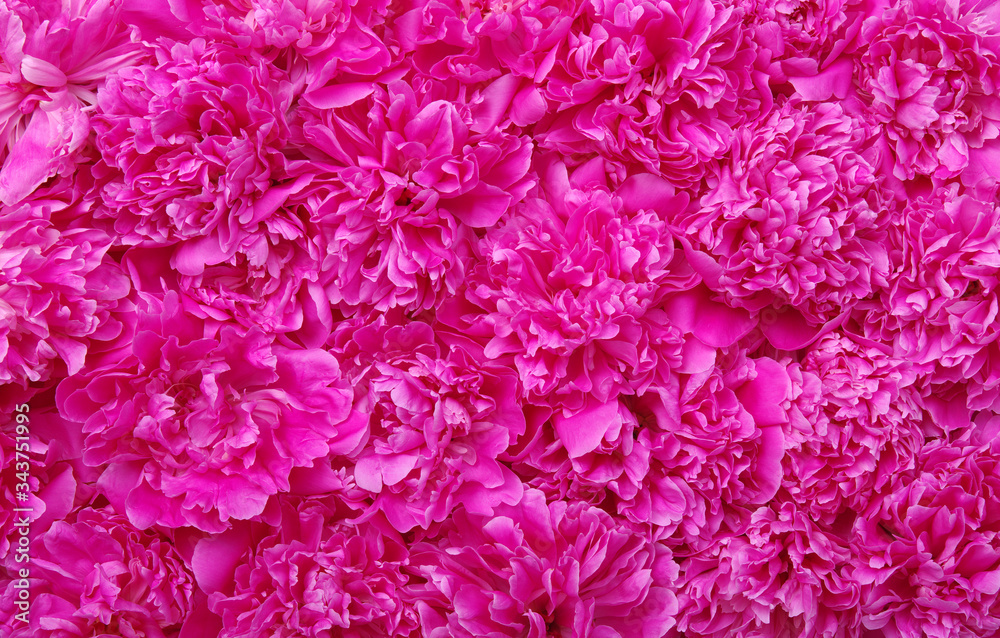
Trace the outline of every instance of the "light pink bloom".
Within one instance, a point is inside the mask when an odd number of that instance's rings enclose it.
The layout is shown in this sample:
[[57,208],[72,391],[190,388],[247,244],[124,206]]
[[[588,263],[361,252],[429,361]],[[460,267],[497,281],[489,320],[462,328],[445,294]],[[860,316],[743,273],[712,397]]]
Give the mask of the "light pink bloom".
[[121,357],[62,381],[57,394],[60,413],[83,424],[86,437],[83,459],[89,465],[104,470],[97,487],[140,528],[158,525],[169,527],[192,526],[212,533],[226,529],[232,520],[246,520],[261,514],[270,496],[288,490],[292,468],[310,467],[326,455],[355,453],[368,433],[363,417],[352,409],[353,391],[340,376],[335,357],[319,349],[294,349],[272,343],[259,328],[243,333],[227,325],[215,332],[210,324],[184,315],[175,294],[169,293],[164,302],[146,295],[133,342]]

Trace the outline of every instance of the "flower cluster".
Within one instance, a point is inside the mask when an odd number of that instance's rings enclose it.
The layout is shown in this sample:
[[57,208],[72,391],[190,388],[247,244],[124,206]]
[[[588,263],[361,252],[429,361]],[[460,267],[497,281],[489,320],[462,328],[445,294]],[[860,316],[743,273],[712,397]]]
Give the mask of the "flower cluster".
[[963,638],[1000,635],[1000,9],[985,0],[0,0],[0,501],[0,638],[87,636],[392,638],[691,638]]

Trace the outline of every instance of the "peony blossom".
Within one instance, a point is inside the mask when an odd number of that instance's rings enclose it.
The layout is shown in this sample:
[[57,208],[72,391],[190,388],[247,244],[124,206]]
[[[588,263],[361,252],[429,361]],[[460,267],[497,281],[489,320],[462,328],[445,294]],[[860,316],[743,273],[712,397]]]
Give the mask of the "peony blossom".
[[395,528],[404,532],[442,521],[460,504],[478,514],[488,514],[501,502],[516,503],[523,489],[517,477],[497,459],[525,429],[524,416],[515,401],[518,381],[511,370],[487,361],[470,343],[449,342],[447,335],[436,335],[430,325],[413,321],[402,327],[387,317],[348,323],[336,336],[351,339],[342,346],[346,374],[360,391],[368,390],[364,402],[370,417],[368,443],[355,461],[354,478],[358,486],[372,493],[375,501],[369,514],[380,510]]
[[96,215],[110,220],[123,245],[167,245],[186,240],[185,253],[175,257],[175,266],[183,272],[197,273],[200,268],[226,260],[256,239],[296,184],[288,180],[287,159],[281,152],[289,132],[286,118],[292,87],[283,74],[261,59],[251,63],[234,49],[197,40],[154,48],[143,64],[122,70],[108,78],[106,88],[100,93],[95,125],[99,133],[97,144],[103,160],[105,209]]
[[685,634],[712,638],[738,635],[767,637],[808,636],[835,638],[859,635],[860,617],[858,609],[860,587],[850,575],[854,557],[844,534],[817,524],[790,503],[775,503],[754,511],[745,534],[716,537],[716,543],[683,563],[678,581],[681,612],[677,627]]
[[831,521],[843,512],[862,511],[873,494],[885,489],[896,474],[912,469],[914,456],[923,444],[921,400],[915,384],[916,374],[909,363],[878,347],[864,345],[843,335],[830,334],[813,346],[793,376],[799,420],[791,420],[787,436],[788,454],[783,485],[800,509],[819,521]]
[[[145,636],[151,638],[175,637],[193,607],[196,588],[193,577],[170,538],[159,533],[137,529],[110,507],[82,509],[66,520],[54,523],[50,529],[32,539],[30,568],[30,635],[77,636]],[[18,580],[11,578],[0,596],[0,632],[23,631],[24,625],[15,618]]]
[[969,186],[986,177],[995,180],[1000,176],[995,166],[1000,132],[1000,102],[995,92],[1000,79],[1000,30],[988,2],[973,0],[944,3],[927,0],[898,0],[891,8],[865,21],[861,36],[866,46],[858,66],[861,91],[873,118],[883,126],[883,135],[895,154],[894,175],[900,179],[912,179],[919,175],[945,179],[960,176]]
[[677,569],[667,550],[654,544],[598,508],[562,501],[547,503],[542,493],[530,489],[518,505],[499,508],[494,516],[481,517],[458,510],[437,541],[420,543],[411,550],[411,561],[417,573],[426,580],[426,585],[411,588],[425,636],[510,636],[587,635],[660,637],[673,626],[678,603],[669,587]]
[[230,325],[213,332],[208,324],[183,314],[175,294],[162,301],[146,296],[140,312],[134,343],[121,359],[84,371],[60,384],[57,397],[60,413],[85,425],[84,462],[103,471],[97,487],[139,528],[190,526],[214,533],[226,529],[232,520],[245,520],[261,514],[270,496],[289,490],[289,476],[293,468],[311,467],[316,460],[331,454],[353,454],[363,442],[368,432],[361,415],[352,410],[353,392],[339,374],[337,362],[329,353],[314,349],[293,349],[272,343],[259,329],[241,333]]
[[643,189],[652,189],[651,201],[662,196],[654,205],[666,208],[684,200],[660,179],[647,175],[638,177],[614,194],[603,188],[583,189],[570,183],[564,166],[555,163],[549,170],[545,196],[528,199],[505,223],[488,233],[480,248],[485,258],[470,277],[466,298],[484,310],[482,316],[471,321],[488,327],[493,334],[485,353],[492,358],[512,358],[527,399],[565,408],[567,417],[586,408],[605,405],[620,393],[635,394],[682,361],[681,334],[658,305],[667,292],[694,286],[696,276],[675,251],[674,236],[654,206],[642,201]]
[[76,170],[77,154],[87,142],[97,90],[109,74],[134,62],[143,52],[141,46],[133,40],[132,31],[121,19],[122,2],[118,0],[88,0],[73,2],[7,0],[0,5],[0,44],[3,54],[0,63],[0,157],[3,163],[0,173],[0,201],[9,206],[21,201],[54,175],[69,175]]
[[1000,241],[994,232],[1000,217],[1000,209],[995,203],[959,193],[957,184],[913,199],[904,208],[894,238],[893,273],[889,281],[889,289],[865,316],[865,333],[883,339],[890,334],[895,356],[908,359],[934,371],[938,384],[973,379],[968,389],[970,407],[1000,406],[1000,355],[995,318],[998,310],[1000,284],[995,267],[1000,263]]
[[[337,512],[318,501],[283,501],[280,522],[246,551],[230,580],[218,583],[219,589],[209,594],[209,609],[221,617],[222,627],[219,636],[225,638],[262,635],[278,637],[335,635],[356,638],[373,638],[414,635],[417,619],[415,611],[405,597],[409,577],[404,570],[408,562],[408,548],[398,535],[373,523],[356,526],[338,519]],[[207,580],[215,570],[210,545],[219,541],[211,540],[195,551],[196,574]]]
[[861,587],[862,622],[866,628],[890,638],[918,635],[944,637],[993,634],[1000,629],[1000,548],[997,541],[1000,524],[1000,511],[997,507],[1000,472],[997,459],[997,417],[979,418],[973,434],[953,443],[940,441],[925,448],[914,471],[904,473],[881,498],[875,498],[855,523],[854,550],[859,554],[853,571]]
[[762,76],[755,77],[754,64],[757,54],[736,10],[714,0],[657,1],[631,0],[624,2],[595,0],[585,3],[563,46],[554,50],[555,62],[547,76],[542,95],[552,106],[552,113],[536,127],[542,146],[562,154],[595,153],[626,168],[628,174],[647,172],[665,177],[674,184],[696,186],[710,161],[724,154],[735,129],[769,107],[770,94],[758,94],[756,83],[764,80]]
[[122,326],[112,315],[129,290],[130,283],[117,264],[107,255],[112,239],[102,231],[82,228],[61,230],[46,218],[41,208],[27,203],[17,208],[0,211],[0,244],[3,248],[0,264],[0,348],[0,383],[27,384],[78,372],[83,367],[90,345],[119,338]]
[[532,148],[530,139],[479,125],[467,103],[440,90],[441,95],[419,90],[400,80],[386,85],[341,84],[305,99],[301,132],[305,153],[322,152],[336,167],[328,197],[317,199],[312,218],[321,231],[326,249],[322,267],[327,276],[324,282],[330,301],[346,315],[353,313],[356,306],[373,307],[381,311],[399,306],[417,311],[434,308],[459,289],[473,255],[477,229],[493,226],[529,189],[536,178],[527,176]]
[[765,333],[778,348],[797,348],[803,344],[793,325],[822,326],[880,287],[889,271],[885,244],[887,219],[878,213],[875,169],[862,153],[863,128],[837,104],[797,105],[789,100],[766,120],[744,127],[734,136],[732,150],[709,177],[709,189],[696,213],[679,219],[677,224],[695,238],[692,245],[712,258],[701,269],[710,286],[725,293],[730,304],[753,311],[781,311],[787,306],[797,321],[779,314],[780,320],[764,326]]
[[700,546],[711,542],[726,517],[741,517],[749,506],[767,503],[778,491],[785,452],[785,443],[782,428],[788,417],[782,405],[790,396],[791,384],[783,367],[771,359],[747,360],[738,354],[703,372],[673,377],[667,385],[655,386],[631,404],[640,424],[636,445],[641,447],[649,467],[641,488],[633,494],[621,493],[618,510],[630,520],[652,525],[663,534]]

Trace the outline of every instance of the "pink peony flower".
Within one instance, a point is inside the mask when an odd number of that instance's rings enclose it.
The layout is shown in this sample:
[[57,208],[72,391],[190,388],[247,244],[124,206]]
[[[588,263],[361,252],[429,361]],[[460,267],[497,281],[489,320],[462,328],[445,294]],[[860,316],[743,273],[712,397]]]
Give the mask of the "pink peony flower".
[[[53,390],[49,390],[35,394],[19,389],[16,403],[0,407],[0,496],[11,506],[0,509],[0,556],[4,556],[3,563],[12,574],[17,574],[25,559],[16,551],[19,547],[31,553],[31,545],[21,545],[20,522],[27,518],[32,540],[36,535],[46,532],[53,523],[64,519],[72,512],[92,501],[97,493],[93,486],[100,473],[82,464],[83,435],[78,424],[65,420],[55,410]],[[27,484],[27,492],[20,488]]]
[[414,321],[399,326],[398,317],[378,317],[345,323],[334,337],[351,340],[338,347],[353,364],[344,367],[359,393],[367,390],[370,436],[353,469],[356,484],[377,496],[368,515],[381,510],[394,527],[403,532],[444,520],[458,504],[477,514],[488,514],[501,502],[516,503],[522,491],[519,479],[497,459],[525,429],[524,417],[516,401],[517,379],[510,369],[487,361],[471,344],[449,343],[426,324]]
[[[888,270],[885,226],[888,220],[877,213],[878,193],[873,190],[876,178],[874,169],[860,152],[865,130],[837,104],[799,105],[787,102],[764,121],[742,128],[733,140],[731,154],[714,169],[708,179],[709,189],[696,213],[680,218],[677,223],[694,238],[693,245],[711,256],[712,261],[700,267],[710,286],[725,293],[730,304],[754,311],[792,306],[807,326],[820,326],[835,318],[884,283]],[[776,347],[794,349],[802,346],[787,319],[762,327]]]
[[[34,636],[115,636],[159,638],[176,635],[192,608],[196,587],[192,575],[168,537],[156,532],[139,530],[109,507],[81,510],[65,521],[56,522],[48,531],[32,539],[29,583],[31,595],[28,631]],[[7,635],[25,626],[15,618],[18,580],[11,578],[0,596],[0,633]]]
[[0,190],[0,201],[8,205],[21,201],[52,176],[70,174],[76,170],[76,154],[87,141],[90,129],[89,118],[96,100],[95,93],[109,74],[134,62],[142,53],[141,47],[133,41],[131,30],[120,18],[122,2],[114,0],[90,0],[68,3],[51,0],[9,0],[0,5],[0,24],[2,56],[0,63]]
[[443,530],[439,540],[420,543],[410,551],[414,568],[426,581],[426,585],[410,587],[421,619],[423,635],[432,638],[451,636],[528,636],[532,638],[554,635],[658,638],[673,626],[678,603],[669,587],[677,569],[667,549],[653,544],[597,507],[562,501],[547,503],[542,493],[529,489],[518,505],[499,508],[495,516],[481,517],[459,509]]
[[883,134],[895,154],[894,175],[900,179],[912,179],[919,175],[945,179],[960,176],[966,184],[973,185],[985,178],[997,179],[996,157],[1000,146],[1000,105],[996,93],[1000,78],[1000,26],[989,2],[974,0],[944,3],[927,0],[898,0],[891,8],[865,21],[861,36],[866,47],[858,66],[860,88],[872,117],[883,126]]
[[181,269],[190,270],[230,258],[275,213],[294,186],[286,172],[287,158],[280,152],[289,133],[285,117],[291,101],[291,84],[265,60],[248,60],[231,49],[196,40],[188,44],[159,45],[151,49],[151,58],[138,66],[123,69],[109,77],[99,99],[95,127],[106,174],[103,196],[107,209],[97,216],[109,218],[124,244],[165,245],[192,240],[190,260],[177,259]]
[[635,394],[682,361],[681,331],[670,325],[660,303],[668,291],[692,287],[697,278],[675,250],[673,235],[654,207],[641,199],[648,191],[651,202],[661,195],[663,199],[655,204],[666,208],[683,201],[663,180],[647,175],[636,177],[615,194],[600,186],[586,190],[569,182],[564,165],[556,163],[545,173],[546,196],[529,198],[504,224],[490,231],[480,246],[485,257],[470,277],[466,298],[483,309],[483,316],[474,320],[494,333],[485,351],[490,358],[513,358],[526,399],[566,409],[566,417],[586,408],[607,404],[620,393]]
[[851,577],[853,556],[846,538],[833,530],[819,526],[790,503],[776,503],[753,512],[746,534],[717,537],[715,543],[681,563],[678,597],[681,611],[677,627],[683,634],[714,638],[733,636],[776,637],[803,636],[833,638],[860,635],[859,586]]
[[[306,636],[341,636],[355,638],[374,638],[416,635],[417,616],[411,604],[404,599],[410,577],[405,572],[409,551],[402,538],[386,525],[369,524],[355,525],[340,520],[335,511],[318,501],[287,501],[282,502],[280,520],[241,556],[232,578],[218,584],[222,588],[209,594],[209,608],[222,618],[221,638],[268,635],[278,638]],[[208,579],[215,570],[212,557],[214,540],[195,549],[195,574]]]
[[880,498],[875,499],[856,521],[854,544],[858,557],[854,572],[861,586],[861,606],[864,626],[889,638],[923,635],[935,638],[992,635],[1000,629],[1000,509],[997,505],[1000,486],[996,416],[978,419],[975,433],[954,443],[942,441],[929,445],[919,457],[917,470],[900,475],[896,484]]
[[766,83],[764,77],[754,77],[755,49],[741,24],[739,13],[714,0],[687,0],[679,2],[639,0],[617,1],[594,0],[583,4],[583,13],[575,22],[564,46],[554,50],[555,63],[546,76],[542,95],[557,111],[540,123],[537,130],[541,146],[565,154],[596,153],[612,161],[623,161],[631,173],[646,172],[663,176],[677,185],[694,186],[703,178],[706,163],[725,154],[734,129],[769,107],[770,93],[759,94],[754,82]]
[[243,333],[228,325],[216,331],[210,324],[184,315],[175,294],[170,293],[163,302],[145,295],[134,342],[121,358],[69,378],[59,385],[57,397],[61,414],[83,424],[86,435],[83,459],[89,465],[104,470],[97,486],[137,527],[189,525],[212,533],[226,529],[232,520],[245,520],[261,514],[270,496],[289,490],[289,476],[293,468],[309,467],[328,454],[351,454],[360,447],[368,433],[362,416],[352,410],[353,391],[340,376],[335,357],[317,349],[293,349],[272,343],[259,329]]
[[107,254],[112,239],[100,230],[79,228],[60,230],[44,216],[44,206],[27,203],[17,208],[0,211],[0,246],[4,246],[0,264],[0,383],[27,384],[78,372],[82,367],[92,343],[117,339],[122,327],[111,315],[129,291],[130,283],[117,264]]
[[318,201],[312,217],[324,236],[327,253],[323,265],[327,293],[332,303],[345,314],[353,314],[355,306],[370,306],[382,311],[395,307],[424,310],[438,306],[445,296],[455,294],[464,278],[478,229],[493,226],[528,190],[535,180],[528,173],[531,151],[530,139],[476,125],[470,107],[459,98],[416,91],[402,80],[384,87],[378,84],[344,84],[330,87],[329,93],[302,98],[313,106],[302,109],[302,134],[306,152],[322,151],[338,166],[328,197]]
[[737,0],[734,4],[744,9],[747,15],[745,19],[752,22],[755,41],[772,59],[767,68],[773,86],[787,82],[802,99],[813,101],[828,101],[834,98],[842,99],[852,97],[854,92],[853,79],[854,56],[857,55],[861,27],[864,20],[883,11],[889,0],[780,0],[776,2],[765,0]]
[[315,227],[308,222],[309,213],[306,201],[313,196],[314,187],[300,182],[301,190],[292,191],[279,213],[263,221],[254,233],[245,235],[231,256],[223,256],[204,250],[197,241],[170,247],[135,246],[126,253],[123,262],[139,290],[156,294],[171,290],[181,293],[187,311],[203,319],[234,322],[247,329],[258,327],[270,332],[294,334],[299,341],[309,346],[318,346],[326,340],[333,325],[327,296],[319,280],[322,249]]
[[696,374],[673,376],[667,384],[656,386],[630,404],[641,426],[635,446],[643,448],[649,466],[641,489],[634,494],[619,493],[618,510],[630,520],[655,526],[659,535],[698,546],[711,543],[726,517],[740,517],[747,507],[768,502],[776,494],[781,480],[785,446],[782,428],[789,418],[782,404],[790,397],[791,385],[785,367],[770,359],[747,360],[739,354],[729,356],[717,366]]
[[792,378],[801,419],[792,420],[786,433],[787,453],[783,484],[798,508],[816,520],[830,522],[844,511],[862,511],[873,494],[881,493],[891,482],[894,476],[913,467],[913,458],[923,444],[921,399],[914,384],[916,375],[909,363],[874,345],[865,345],[840,334],[830,334],[814,345]]
[[995,267],[1000,263],[1000,240],[994,231],[1000,220],[1000,207],[959,192],[956,185],[910,200],[903,211],[892,243],[894,272],[889,281],[889,290],[881,298],[881,307],[872,307],[865,318],[865,333],[892,345],[895,356],[911,360],[934,374],[937,383],[974,381],[968,387],[970,408],[1000,407],[1000,356],[996,318],[998,311],[1000,283]]

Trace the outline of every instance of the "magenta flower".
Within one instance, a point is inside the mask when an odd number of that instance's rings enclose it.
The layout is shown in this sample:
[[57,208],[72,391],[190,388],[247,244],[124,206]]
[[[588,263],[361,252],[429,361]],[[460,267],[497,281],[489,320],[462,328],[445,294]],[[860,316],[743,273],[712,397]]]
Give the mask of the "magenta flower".
[[[709,176],[709,192],[701,200],[701,210],[678,223],[717,264],[700,267],[711,287],[725,292],[730,304],[754,311],[792,306],[807,326],[819,326],[836,317],[883,284],[889,268],[885,245],[887,218],[878,214],[878,193],[872,190],[876,180],[875,169],[860,152],[865,130],[837,104],[798,106],[789,101],[764,121],[742,128],[734,138],[731,153]],[[762,328],[777,347],[801,348],[794,334],[782,322]]]
[[109,77],[100,95],[95,125],[107,175],[102,197],[107,207],[102,216],[111,219],[122,244],[166,245],[189,240],[200,240],[189,248],[194,255],[179,268],[189,270],[229,258],[270,217],[294,186],[286,183],[286,160],[281,151],[289,132],[284,118],[291,101],[291,84],[275,69],[263,60],[249,61],[231,49],[197,40],[153,48],[144,64],[124,69]]
[[91,344],[117,339],[123,326],[112,316],[120,300],[129,293],[130,283],[117,264],[107,255],[112,239],[102,231],[83,228],[60,230],[45,217],[42,205],[25,204],[15,209],[8,209],[0,213],[0,244],[3,248],[0,264],[0,384],[15,383],[22,385],[76,373],[82,368]]
[[809,101],[828,101],[832,98],[846,99],[853,94],[854,56],[857,52],[859,35],[863,21],[870,16],[879,14],[888,0],[738,0],[735,4],[747,11],[747,17],[753,21],[754,37],[761,50],[767,52],[774,62],[766,68],[774,84],[788,82],[799,96]]
[[403,532],[444,520],[458,504],[478,514],[488,514],[501,502],[516,503],[523,489],[518,478],[497,459],[525,429],[524,415],[515,400],[518,380],[510,369],[485,361],[481,350],[459,343],[447,344],[447,336],[435,335],[431,326],[413,321],[402,327],[390,318],[377,317],[344,324],[336,337],[351,339],[342,346],[344,357],[353,363],[344,367],[355,387],[367,393],[370,435],[353,468],[356,485],[376,495],[370,513],[381,510],[394,527]]
[[1000,209],[997,205],[958,191],[957,184],[914,199],[907,203],[893,237],[893,263],[895,272],[890,278],[888,291],[866,316],[866,333],[883,340],[890,334],[895,356],[908,359],[933,372],[938,383],[974,381],[968,385],[969,405],[975,409],[1000,404],[1000,356],[997,325],[999,279],[996,272],[996,264],[1000,263],[1000,240],[994,230],[1000,221]]
[[328,298],[320,282],[321,247],[315,229],[308,221],[309,214],[305,201],[314,196],[315,187],[300,182],[301,191],[288,193],[289,199],[282,207],[281,213],[263,221],[256,232],[245,235],[231,256],[220,255],[204,248],[200,241],[187,242],[175,247],[155,248],[137,245],[126,253],[123,261],[139,291],[161,294],[166,289],[182,293],[186,310],[202,319],[234,322],[247,329],[258,327],[270,332],[296,334],[304,344],[316,346],[324,342],[333,328]]
[[859,64],[861,90],[873,118],[883,125],[883,133],[895,156],[894,175],[900,179],[912,179],[919,175],[945,179],[960,176],[968,185],[974,185],[985,177],[996,180],[1000,175],[996,167],[1000,130],[1000,105],[995,88],[1000,82],[1000,32],[989,3],[972,0],[944,3],[927,0],[899,0],[890,8],[865,22],[861,36],[866,46]]
[[[29,583],[31,595],[29,635],[73,636],[116,636],[161,638],[176,635],[193,606],[196,588],[193,577],[170,538],[156,532],[138,530],[108,506],[102,509],[83,509],[66,520],[54,523],[48,531],[32,539]],[[24,625],[14,617],[18,579],[9,579],[0,599],[0,634],[9,635],[12,630],[23,631]]]
[[427,584],[411,587],[425,636],[543,636],[555,634],[577,637],[601,635],[659,637],[673,626],[678,603],[669,587],[671,574],[677,574],[669,553],[601,510],[582,503],[546,502],[542,493],[529,489],[518,505],[500,507],[494,517],[480,517],[458,510],[437,541],[420,543],[410,551],[414,567]]
[[938,636],[991,635],[1000,629],[1000,512],[996,506],[1000,487],[996,416],[977,420],[978,427],[970,442],[967,437],[954,444],[943,441],[932,444],[920,455],[917,470],[903,474],[883,498],[875,498],[855,523],[855,577],[861,585],[862,622],[866,628],[892,638],[917,635]]
[[[219,584],[222,588],[209,594],[209,608],[222,618],[221,638],[265,635],[286,638],[297,636],[320,637],[334,635],[356,638],[373,638],[414,635],[417,624],[417,613],[404,598],[409,577],[403,570],[408,562],[408,549],[403,540],[389,528],[383,529],[373,523],[356,526],[341,520],[336,511],[316,501],[284,501],[281,508],[280,524],[270,528],[264,538],[247,547],[231,579]],[[196,549],[196,574],[213,575],[210,539],[204,550]]]
[[829,529],[820,527],[790,503],[775,503],[754,512],[745,534],[734,536],[716,536],[716,542],[700,554],[682,562],[678,596],[681,612],[677,628],[686,634],[715,638],[737,635],[756,636],[810,636],[829,638],[857,635],[860,629],[859,586],[850,573],[854,558],[846,538]]
[[327,253],[322,267],[327,274],[326,289],[332,303],[345,314],[353,314],[355,306],[371,306],[381,311],[396,307],[423,310],[437,307],[446,296],[455,294],[464,279],[478,229],[492,226],[528,191],[535,179],[528,174],[532,146],[528,138],[489,129],[484,135],[466,102],[415,91],[408,83],[399,80],[388,85],[344,84],[330,87],[329,93],[302,98],[313,107],[303,109],[302,133],[306,152],[322,151],[338,166],[328,197],[317,200],[312,217],[323,234]]
[[185,315],[173,293],[162,302],[146,296],[132,347],[119,359],[65,380],[58,389],[60,413],[83,424],[86,436],[83,459],[89,465],[104,469],[98,487],[138,528],[190,526],[214,533],[226,529],[232,520],[246,520],[261,514],[270,496],[288,490],[291,469],[312,466],[315,460],[331,454],[352,454],[368,436],[363,417],[352,409],[353,392],[340,375],[334,356],[320,350],[292,349],[274,344],[258,329],[243,334],[229,325],[213,332],[208,324]]
[[672,289],[693,287],[697,277],[675,252],[673,235],[653,206],[646,207],[639,194],[646,189],[665,198],[656,204],[665,208],[683,200],[658,177],[640,176],[622,188],[619,196],[602,188],[582,189],[569,184],[563,165],[554,164],[549,172],[546,198],[529,198],[504,224],[488,233],[480,248],[485,258],[470,277],[467,299],[482,308],[485,315],[475,320],[493,333],[485,353],[492,358],[512,357],[527,399],[566,409],[566,416],[608,402],[620,393],[635,394],[682,361],[681,332],[669,323],[659,301]]
[[863,345],[843,335],[833,334],[822,339],[812,348],[794,377],[795,399],[801,419],[792,419],[786,437],[788,447],[783,484],[799,509],[818,521],[832,522],[843,511],[863,511],[872,494],[883,491],[896,475],[913,468],[913,458],[923,444],[921,400],[914,384],[916,375],[908,361],[896,358],[881,348]]
[[52,176],[72,174],[76,169],[76,154],[87,141],[90,129],[89,116],[96,101],[95,93],[107,75],[135,61],[142,53],[142,47],[132,40],[130,28],[120,19],[121,3],[113,0],[89,0],[67,3],[50,0],[32,1],[10,0],[0,5],[0,30],[3,34],[0,67],[0,158],[4,162],[0,172],[0,201],[8,205],[21,201]]
[[667,385],[655,386],[635,401],[633,410],[642,426],[636,444],[644,449],[643,456],[648,456],[648,471],[639,490],[633,495],[623,493],[617,509],[631,521],[653,524],[663,533],[699,546],[709,544],[727,516],[740,516],[747,507],[768,502],[776,493],[781,481],[785,444],[782,428],[788,417],[783,405],[791,396],[791,384],[785,368],[771,359],[748,360],[737,354],[703,372],[672,377]]
[[554,50],[556,62],[546,78],[543,95],[556,111],[537,126],[541,146],[568,155],[574,153],[595,153],[628,167],[628,173],[647,172],[666,177],[673,183],[691,187],[699,182],[709,161],[724,155],[735,128],[767,109],[772,96],[758,93],[752,75],[757,54],[736,10],[713,0],[656,1],[632,0],[625,2],[599,1],[582,4],[583,10],[562,47]]

